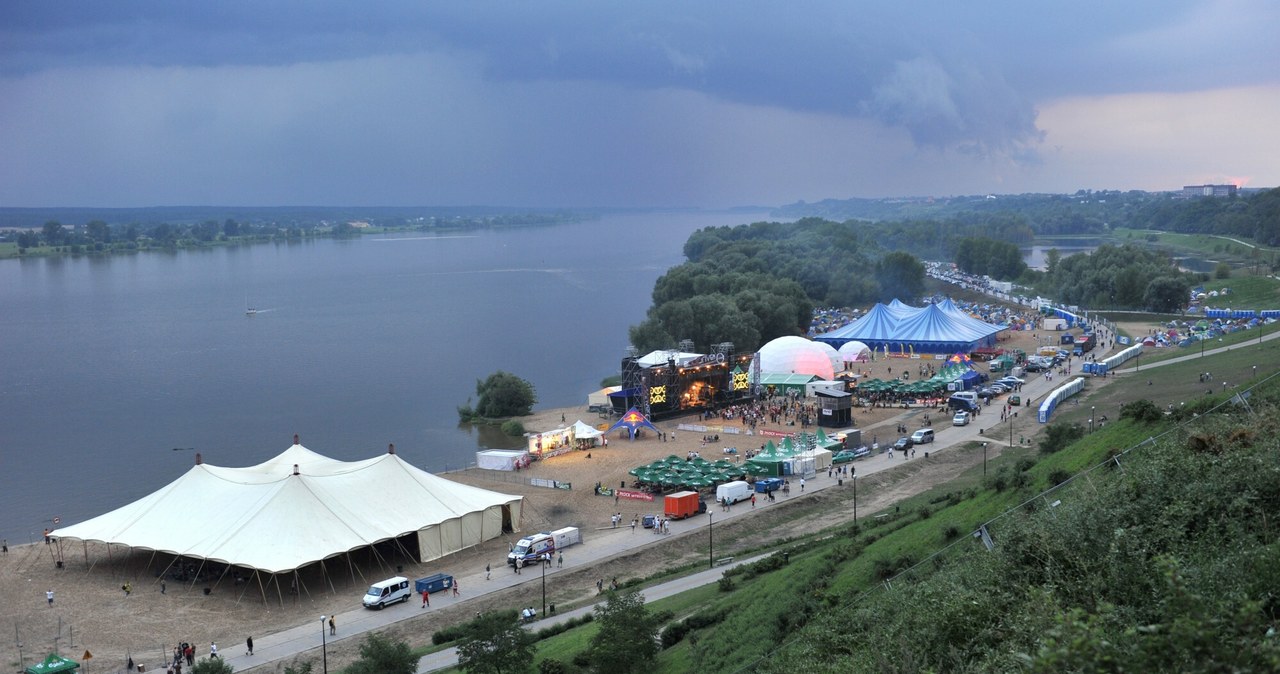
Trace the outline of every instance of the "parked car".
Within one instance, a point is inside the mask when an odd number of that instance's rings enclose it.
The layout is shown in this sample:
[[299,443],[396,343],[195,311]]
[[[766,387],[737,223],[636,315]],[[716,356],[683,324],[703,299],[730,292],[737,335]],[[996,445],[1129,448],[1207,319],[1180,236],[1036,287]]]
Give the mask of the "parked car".
[[898,450],[903,450],[910,449],[914,444],[911,438],[905,436],[899,438],[894,444],[892,448]]
[[978,398],[988,400],[997,396],[1001,393],[990,387],[984,387],[977,392]]
[[932,428],[924,428],[914,432],[910,438],[912,445],[933,443],[934,439],[934,432]]
[[1036,360],[1031,360],[1025,365],[1024,370],[1027,372],[1040,372],[1046,370],[1047,366],[1042,361]]
[[961,411],[956,413],[953,419],[953,426],[967,426],[970,422],[971,416],[969,412]]
[[1026,383],[1024,380],[1013,376],[1007,376],[999,379],[995,382],[1008,386],[1020,386]]
[[986,387],[997,392],[997,394],[1002,394],[1008,392],[1012,388],[998,382],[995,382]]
[[851,462],[857,458],[854,450],[844,449],[834,454],[831,460],[833,464],[838,464]]

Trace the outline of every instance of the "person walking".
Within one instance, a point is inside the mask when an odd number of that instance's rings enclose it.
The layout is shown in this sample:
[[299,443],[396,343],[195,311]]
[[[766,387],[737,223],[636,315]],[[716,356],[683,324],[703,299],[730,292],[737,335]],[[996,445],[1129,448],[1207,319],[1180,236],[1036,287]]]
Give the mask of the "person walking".
[[487,563],[485,569],[485,580],[490,580],[491,574],[491,569],[490,564]]
[[252,656],[254,648],[253,644],[253,640],[252,635],[246,638],[247,655]]
[[563,566],[563,554],[559,552],[557,559],[557,568],[562,568]]
[[46,591],[47,604],[51,607],[54,603],[54,590],[50,589]]
[[210,649],[210,658],[214,659],[218,658],[218,651],[217,646],[215,642],[211,642]]
[[328,622],[329,626],[329,632],[331,636],[336,635],[336,625],[335,616],[331,615]]
[[429,591],[425,586],[421,593],[422,601],[421,608],[425,608],[429,607]]
[[459,596],[459,589],[457,581],[456,582],[456,578],[452,584],[452,596],[456,597]]

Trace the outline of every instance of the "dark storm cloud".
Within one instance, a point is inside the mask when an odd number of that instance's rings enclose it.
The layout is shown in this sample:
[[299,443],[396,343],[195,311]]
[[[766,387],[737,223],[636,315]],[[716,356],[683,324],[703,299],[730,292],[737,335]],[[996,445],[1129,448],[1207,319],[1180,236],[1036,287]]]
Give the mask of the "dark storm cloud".
[[0,10],[0,199],[54,203],[75,189],[78,201],[296,203],[357,203],[726,204],[861,194],[918,193],[919,180],[934,181],[930,192],[966,192],[1045,180],[1044,161],[1059,150],[1039,121],[1046,113],[1089,109],[1060,102],[1136,93],[1197,92],[1275,83],[1277,3],[1191,1],[1036,3],[1006,0],[984,3],[714,2],[260,2],[86,1],[42,2],[11,0]]
[[[1021,2],[985,7],[984,16],[956,3],[915,3],[899,8],[843,2],[811,3],[503,3],[177,3],[157,0],[128,2],[6,3],[1,10],[0,69],[11,75],[65,66],[170,66],[283,65],[425,51],[460,50],[482,54],[486,76],[498,81],[601,81],[631,87],[692,89],[735,102],[850,116],[866,115],[906,129],[921,144],[1019,156],[1039,140],[1033,105],[990,44],[1009,38],[1045,55],[1080,47],[1106,18],[1116,18],[1123,30],[1139,20],[1139,12],[1070,10],[1023,20]],[[1026,63],[1017,52],[1006,55],[1014,63]]]

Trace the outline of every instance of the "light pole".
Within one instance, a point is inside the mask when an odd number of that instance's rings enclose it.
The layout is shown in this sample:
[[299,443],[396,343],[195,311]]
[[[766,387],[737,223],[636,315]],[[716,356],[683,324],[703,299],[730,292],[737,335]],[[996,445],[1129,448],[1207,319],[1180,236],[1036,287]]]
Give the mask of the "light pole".
[[1090,426],[1090,433],[1092,433],[1094,429],[1094,420],[1096,417],[1096,406],[1091,406],[1091,415],[1089,420]]
[[714,568],[714,554],[713,531],[713,512],[708,511],[709,521],[708,527],[709,545],[709,568]]
[[325,624],[328,616],[322,615],[320,619],[322,639],[322,652],[323,674],[327,674],[327,635],[325,629]]
[[[983,473],[985,479],[987,472],[987,442],[982,442],[983,454],[984,452]],[[1010,445],[1012,448],[1012,418],[1009,419],[1011,432],[1010,433]]]
[[542,615],[546,617],[546,597],[545,574],[549,561],[549,560],[540,558],[540,564],[542,568]]
[[856,469],[852,476],[853,482],[853,502],[854,506],[853,511],[853,518],[856,525],[857,519],[857,480]]

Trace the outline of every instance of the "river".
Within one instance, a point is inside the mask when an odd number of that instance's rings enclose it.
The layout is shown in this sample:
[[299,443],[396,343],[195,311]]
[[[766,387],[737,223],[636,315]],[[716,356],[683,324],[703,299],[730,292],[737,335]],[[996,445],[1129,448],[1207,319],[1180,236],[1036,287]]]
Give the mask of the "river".
[[627,328],[643,319],[654,282],[665,270],[683,261],[682,245],[695,229],[763,220],[765,213],[659,212],[604,215],[599,220],[540,227],[428,235],[406,234],[115,256],[0,261],[0,532],[12,544],[35,540],[45,526],[78,522],[126,504],[174,480],[192,465],[197,451],[212,465],[243,466],[260,462],[286,449],[296,432],[310,449],[343,460],[370,458],[394,442],[401,457],[430,471],[446,470],[472,462],[476,448],[500,445],[502,440],[457,423],[456,408],[474,395],[476,381],[502,369],[534,383],[540,408],[580,405],[604,377],[616,374],[628,343]]

